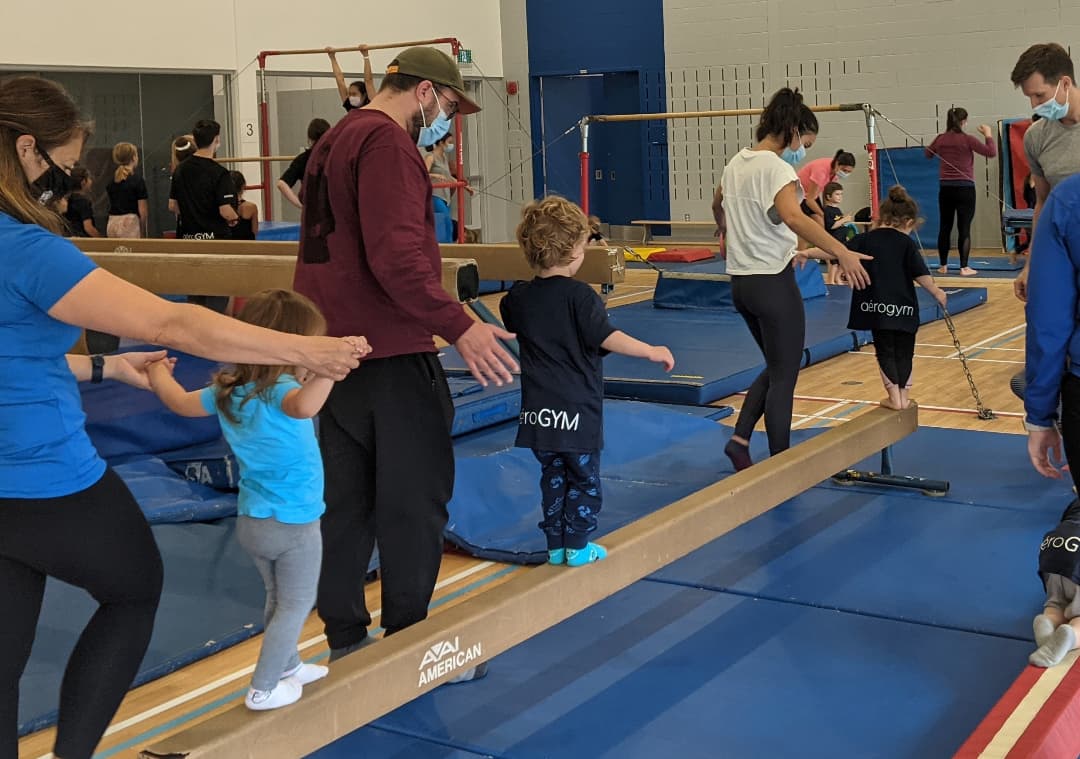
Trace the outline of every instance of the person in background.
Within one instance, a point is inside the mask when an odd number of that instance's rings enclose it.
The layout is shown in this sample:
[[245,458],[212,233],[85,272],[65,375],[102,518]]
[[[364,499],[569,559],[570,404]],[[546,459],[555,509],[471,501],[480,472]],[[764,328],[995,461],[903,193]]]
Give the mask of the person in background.
[[[603,443],[603,355],[608,352],[646,359],[672,371],[675,362],[668,347],[649,345],[618,330],[610,323],[604,303],[592,287],[573,278],[583,263],[590,225],[580,208],[564,198],[551,196],[524,206],[516,237],[535,276],[531,281],[517,283],[499,304],[505,328],[516,334],[521,347],[522,404],[515,446],[531,449],[541,468],[542,529],[547,539],[548,563],[578,567],[606,558],[606,547],[590,541],[602,503],[600,460]],[[544,423],[544,411],[576,420],[573,429]]]
[[213,159],[220,144],[220,124],[211,120],[200,120],[195,126],[193,133],[196,150],[192,156],[179,163],[173,175],[170,190],[169,209],[182,219],[182,239],[198,239],[202,240],[227,239],[231,238],[231,229],[239,219],[234,206],[236,196],[235,185],[227,169]]
[[1044,535],[1039,550],[1038,571],[1044,587],[1045,597],[1043,612],[1035,617],[1032,624],[1033,634],[1037,648],[1029,657],[1029,663],[1037,667],[1046,668],[1060,663],[1069,652],[1077,647],[1080,639],[1080,601],[1077,597],[1078,582],[1080,582],[1080,555],[1075,548],[1080,542],[1080,500],[1074,499],[1065,509],[1056,528]]
[[134,173],[139,163],[138,151],[134,143],[122,142],[115,145],[112,152],[112,158],[116,167],[112,180],[106,187],[110,207],[106,233],[109,238],[137,238],[146,236],[148,214],[148,194],[146,184],[142,177]]
[[[872,256],[865,266],[872,282],[868,287],[853,293],[850,307],[848,329],[872,331],[875,351],[887,397],[881,404],[887,408],[903,409],[908,407],[919,310],[915,282],[927,291],[943,309],[946,305],[946,293],[935,284],[920,250],[910,236],[918,223],[919,212],[918,205],[900,185],[891,188],[879,211],[879,227],[855,238],[846,244],[848,249]],[[888,307],[887,312],[866,308],[874,304]]]
[[178,136],[174,139],[171,145],[170,176],[174,174],[180,163],[194,155],[197,148],[195,144],[194,137],[189,134]]
[[302,209],[302,203],[298,193],[293,190],[296,184],[302,182],[312,148],[318,141],[330,128],[329,122],[321,118],[314,118],[309,123],[307,130],[308,147],[294,158],[275,185],[289,203],[298,209]]
[[588,244],[592,245],[607,246],[608,242],[603,235],[601,229],[601,220],[595,214],[588,216],[589,230]]
[[[852,217],[844,214],[840,206],[843,201],[843,186],[835,182],[831,182],[825,185],[822,197],[824,216],[824,228],[841,243],[845,243],[856,234],[850,225]],[[834,285],[841,284],[839,276],[839,268],[835,261],[829,260],[827,266],[826,283]]]
[[821,196],[824,189],[829,183],[845,179],[850,176],[856,164],[854,155],[842,149],[837,151],[833,158],[820,158],[810,162],[797,172],[805,196],[802,205],[805,214],[815,219],[821,226],[825,227],[825,214],[821,202]]
[[[189,393],[173,377],[172,365],[165,360],[151,364],[147,371],[152,389],[171,411],[185,417],[217,416],[225,439],[238,460],[240,473],[236,538],[255,563],[266,587],[265,631],[257,662],[245,700],[248,709],[260,711],[284,707],[300,699],[304,686],[328,675],[328,667],[302,662],[297,646],[301,631],[315,602],[322,551],[319,519],[324,511],[322,462],[312,420],[324,403],[335,381],[330,378],[313,376],[300,368],[241,364],[217,371],[210,386]],[[302,335],[325,335],[325,320],[311,301],[289,290],[268,290],[253,295],[239,313],[239,321],[281,332]]]
[[971,227],[976,207],[976,193],[974,175],[974,155],[978,154],[990,159],[997,156],[992,129],[987,124],[979,125],[978,130],[982,136],[981,140],[964,132],[969,114],[964,108],[954,106],[947,112],[947,130],[937,136],[925,150],[926,158],[940,157],[940,175],[939,200],[940,223],[938,238],[939,274],[948,273],[948,261],[954,217],[957,225],[958,235],[957,246],[960,259],[960,273],[963,277],[976,275],[978,271],[968,266],[971,246]]
[[[427,148],[424,160],[433,185],[457,181],[455,153],[456,149],[455,135],[451,131]],[[453,187],[433,188],[433,200],[435,212],[437,216],[437,232],[439,218],[450,218],[451,225],[439,235],[439,242],[455,242],[458,238],[458,223],[452,212],[451,203],[457,188]],[[463,188],[471,194],[475,192],[473,188],[467,184]]]
[[[1036,197],[1031,234],[1034,241],[1043,207],[1052,189],[1067,178],[1080,172],[1080,94],[1077,90],[1073,63],[1066,48],[1054,43],[1032,45],[1019,58],[1011,74],[1011,81],[1029,100],[1033,113],[1033,123],[1024,136],[1024,149],[1033,180]],[[1027,302],[1028,277],[1034,248],[1031,248],[1024,271],[1014,281],[1014,292],[1017,298]]]
[[230,175],[236,189],[238,221],[232,230],[232,239],[252,241],[257,240],[259,220],[259,209],[254,203],[244,200],[244,189],[246,185],[246,180],[242,172],[231,170]]
[[90,199],[90,192],[93,183],[89,171],[83,167],[76,167],[72,170],[71,178],[74,189],[68,199],[68,210],[64,213],[72,237],[102,237],[95,224],[92,203]]
[[58,236],[64,221],[40,204],[31,184],[53,166],[66,175],[78,162],[89,130],[70,95],[58,84],[38,76],[16,76],[0,81],[0,277],[0,395],[0,577],[4,608],[0,624],[0,756],[18,756],[19,688],[36,634],[47,578],[56,578],[87,591],[97,606],[65,664],[53,755],[65,759],[89,759],[136,675],[150,640],[163,580],[162,559],[144,514],[122,479],[103,461],[88,436],[78,383],[118,380],[147,389],[146,364],[164,357],[164,352],[85,356],[66,355],[84,327],[170,347],[217,361],[302,367],[339,380],[371,349],[363,338],[306,337],[279,333],[231,320],[202,308],[167,301],[100,269],[70,241]]
[[342,106],[348,112],[364,106],[371,101],[371,93],[375,92],[375,86],[372,68],[368,51],[365,45],[360,47],[364,63],[364,80],[351,82],[346,86],[344,76],[336,58],[335,52],[329,46],[326,50],[330,60],[335,82],[342,100]]
[[789,448],[794,391],[803,358],[805,331],[805,309],[793,267],[799,237],[818,247],[826,257],[837,258],[848,282],[858,290],[870,284],[861,260],[869,257],[851,252],[806,215],[801,206],[801,187],[793,165],[804,154],[808,134],[816,138],[819,123],[798,92],[784,87],[771,98],[756,127],[756,144],[737,153],[726,166],[714,196],[712,208],[720,235],[725,244],[733,301],[765,359],[765,368],[752,384],[741,409],[734,432],[724,449],[737,472],[751,466],[750,438],[758,421],[764,416],[770,452],[775,455]]

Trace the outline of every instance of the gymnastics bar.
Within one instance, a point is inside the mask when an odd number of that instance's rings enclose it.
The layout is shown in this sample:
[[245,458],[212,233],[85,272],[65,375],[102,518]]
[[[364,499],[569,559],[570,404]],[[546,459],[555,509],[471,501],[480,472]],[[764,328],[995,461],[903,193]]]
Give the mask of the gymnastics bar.
[[610,553],[605,560],[583,571],[547,565],[516,571],[509,580],[337,662],[327,678],[305,688],[303,699],[285,710],[253,714],[241,702],[217,716],[143,749],[143,759],[262,759],[268,756],[304,756],[396,709],[453,677],[457,669],[429,665],[449,653],[457,666],[486,661],[578,613],[777,506],[869,454],[904,438],[918,428],[915,404],[903,411],[878,408],[679,500],[604,537]]
[[[447,44],[451,47],[453,60],[457,61],[461,47],[460,41],[453,36],[433,39],[403,42],[381,43],[326,49],[313,48],[285,50],[265,50],[258,53],[259,104],[260,155],[270,157],[270,137],[268,89],[266,83],[266,61],[270,56],[320,54],[359,51],[363,48],[370,50],[378,50]],[[272,192],[273,181],[268,161],[262,164],[263,217],[267,220],[272,220]],[[464,177],[461,116],[457,115],[455,119],[456,164],[457,176]],[[465,226],[464,213],[464,204],[459,201],[458,208],[459,229],[463,231]]]
[[[163,261],[175,256],[186,255],[204,258],[234,258],[251,257],[276,258],[287,257],[294,262],[298,252],[299,243],[292,241],[215,241],[144,238],[123,239],[115,238],[72,238],[73,242],[84,252],[90,254],[116,254],[123,257],[135,254],[160,256]],[[445,244],[440,246],[443,260],[466,259],[476,261],[481,279],[510,281],[530,279],[534,274],[517,244]],[[625,280],[625,258],[621,249],[592,246],[586,249],[585,258],[576,276],[578,280],[608,288]],[[168,290],[158,292],[188,292],[192,294],[205,294],[196,291]]]
[[[160,294],[169,293],[210,296],[248,296],[265,289],[292,289],[295,266],[295,255],[209,255],[194,253],[101,252],[88,254],[90,258],[103,269],[146,290]],[[442,262],[442,286],[451,296],[463,303],[478,299],[479,275],[476,261],[465,258],[444,258]]]
[[[578,123],[581,136],[580,169],[580,191],[584,213],[589,214],[590,174],[589,129],[591,123],[640,122],[644,121],[701,118],[717,118],[760,115],[764,108],[737,109],[679,112],[600,115],[586,115]],[[867,152],[872,214],[876,217],[879,203],[878,196],[878,179],[876,173],[877,154],[876,137],[876,120],[873,108],[865,102],[827,105],[807,106],[813,112],[862,112],[866,120],[868,140],[865,148]]]

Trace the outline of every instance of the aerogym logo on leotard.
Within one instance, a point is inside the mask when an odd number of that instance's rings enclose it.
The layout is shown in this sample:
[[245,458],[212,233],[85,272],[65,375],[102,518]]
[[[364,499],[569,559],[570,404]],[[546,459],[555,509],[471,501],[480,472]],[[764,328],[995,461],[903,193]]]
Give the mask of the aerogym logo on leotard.
[[868,313],[877,313],[892,317],[910,316],[914,315],[914,308],[910,305],[902,305],[869,301],[865,301],[860,306],[861,311]]
[[1063,549],[1066,551],[1076,553],[1080,548],[1080,538],[1073,536],[1068,537],[1058,536],[1046,536],[1039,550],[1056,549]]
[[426,685],[479,659],[482,655],[482,644],[478,643],[463,649],[460,643],[459,637],[455,636],[452,640],[444,640],[430,647],[425,653],[419,667],[420,673],[418,687]]

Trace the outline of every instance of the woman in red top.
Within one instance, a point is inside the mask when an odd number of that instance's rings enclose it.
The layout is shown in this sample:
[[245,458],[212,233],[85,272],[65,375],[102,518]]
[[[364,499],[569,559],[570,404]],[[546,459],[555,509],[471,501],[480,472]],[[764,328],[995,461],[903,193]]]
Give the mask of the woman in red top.
[[810,162],[797,172],[804,192],[803,210],[808,215],[813,217],[820,225],[824,226],[825,215],[823,209],[822,194],[825,186],[831,182],[843,181],[853,172],[856,162],[855,155],[841,148],[832,158],[821,158]]
[[940,274],[946,274],[954,217],[957,221],[958,237],[957,247],[959,252],[962,276],[971,276],[978,273],[968,266],[971,243],[970,230],[975,211],[976,199],[974,176],[974,153],[990,158],[996,157],[996,147],[992,138],[992,129],[987,125],[980,125],[978,129],[983,137],[982,141],[964,132],[968,116],[967,110],[954,106],[947,113],[947,131],[937,136],[924,152],[928,159],[936,156],[940,158],[940,180],[939,199],[940,221],[938,240]]

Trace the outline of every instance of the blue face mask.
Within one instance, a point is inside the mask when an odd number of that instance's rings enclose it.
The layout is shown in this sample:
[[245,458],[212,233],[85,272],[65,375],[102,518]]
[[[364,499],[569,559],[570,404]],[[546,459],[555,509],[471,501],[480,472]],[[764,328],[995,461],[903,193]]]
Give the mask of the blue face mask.
[[1033,113],[1044,119],[1052,121],[1059,121],[1067,115],[1069,110],[1068,97],[1067,92],[1066,103],[1062,104],[1057,102],[1056,98],[1061,86],[1060,80],[1058,86],[1055,90],[1055,93],[1050,99],[1034,108]]
[[805,146],[801,144],[797,150],[793,150],[789,147],[785,148],[781,157],[786,162],[794,166],[798,164],[804,160],[806,156],[807,150]]
[[428,147],[433,145],[450,131],[451,121],[446,115],[439,102],[437,93],[434,93],[437,105],[439,105],[439,114],[430,126],[426,124],[426,116],[424,113],[423,106],[421,103],[421,115],[425,125],[420,129],[417,140],[418,147]]

